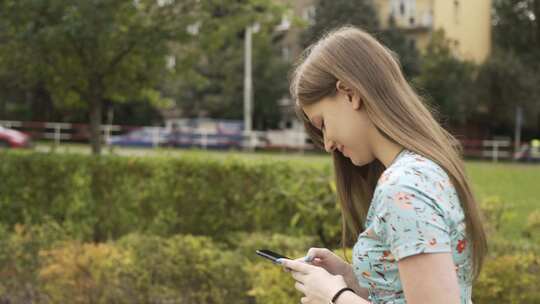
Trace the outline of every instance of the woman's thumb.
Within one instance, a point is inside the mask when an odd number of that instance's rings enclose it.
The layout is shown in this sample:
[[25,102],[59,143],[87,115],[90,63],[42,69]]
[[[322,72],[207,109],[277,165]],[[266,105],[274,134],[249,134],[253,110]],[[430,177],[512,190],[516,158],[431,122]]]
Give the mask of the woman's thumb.
[[316,258],[318,258],[319,261],[324,258],[327,254],[328,253],[328,249],[324,248],[310,248],[307,253],[304,259],[307,262],[311,262]]

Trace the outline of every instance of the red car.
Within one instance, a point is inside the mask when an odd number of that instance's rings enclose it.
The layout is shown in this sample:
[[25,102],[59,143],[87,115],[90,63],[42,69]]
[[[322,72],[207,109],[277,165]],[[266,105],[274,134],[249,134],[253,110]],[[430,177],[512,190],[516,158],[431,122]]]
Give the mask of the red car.
[[32,142],[30,136],[22,132],[16,130],[5,128],[0,125],[0,148],[28,148],[32,147]]

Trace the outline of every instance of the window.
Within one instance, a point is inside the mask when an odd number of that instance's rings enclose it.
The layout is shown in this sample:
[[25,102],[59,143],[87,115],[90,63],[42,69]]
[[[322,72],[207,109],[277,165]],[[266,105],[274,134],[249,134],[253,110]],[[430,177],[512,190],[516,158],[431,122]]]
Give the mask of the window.
[[409,42],[411,50],[412,49],[416,49],[416,43],[417,45],[416,40],[417,39],[411,39]]
[[280,24],[276,26],[276,31],[286,31],[290,29],[291,24],[290,20],[288,16],[284,14],[282,17],[281,22]]
[[303,11],[303,16],[302,14],[303,19],[309,22],[309,24],[314,24],[315,20],[316,9],[314,5],[313,5],[306,7]]
[[457,24],[459,24],[459,18],[460,4],[459,0],[455,0],[453,1],[454,7],[454,22]]
[[195,23],[191,24],[186,27],[187,32],[192,35],[197,35],[199,32],[200,27],[202,22],[198,21]]
[[287,46],[283,46],[282,49],[282,56],[284,60],[289,61],[291,56],[290,55],[290,48]]
[[413,26],[416,22],[416,0],[408,0],[407,5],[407,15],[409,20],[409,24]]
[[176,57],[173,55],[170,55],[166,56],[166,65],[168,69],[173,69],[176,65]]
[[391,1],[390,10],[390,16],[396,16],[399,10],[399,0],[393,0]]

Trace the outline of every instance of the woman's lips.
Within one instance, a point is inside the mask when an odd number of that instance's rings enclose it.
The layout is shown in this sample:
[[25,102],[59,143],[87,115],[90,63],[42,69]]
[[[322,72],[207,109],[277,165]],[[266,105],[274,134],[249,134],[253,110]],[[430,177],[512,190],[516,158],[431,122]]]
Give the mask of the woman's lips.
[[340,150],[344,156],[348,157],[348,156],[346,152],[345,147],[343,144],[340,148]]

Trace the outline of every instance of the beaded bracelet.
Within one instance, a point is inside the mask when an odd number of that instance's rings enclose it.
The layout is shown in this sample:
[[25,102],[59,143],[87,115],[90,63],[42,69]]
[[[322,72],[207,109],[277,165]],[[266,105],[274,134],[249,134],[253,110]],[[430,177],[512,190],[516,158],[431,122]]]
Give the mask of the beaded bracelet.
[[348,287],[344,287],[335,294],[331,301],[332,304],[335,304],[335,302],[341,293],[348,290],[356,294],[356,292],[352,289]]

